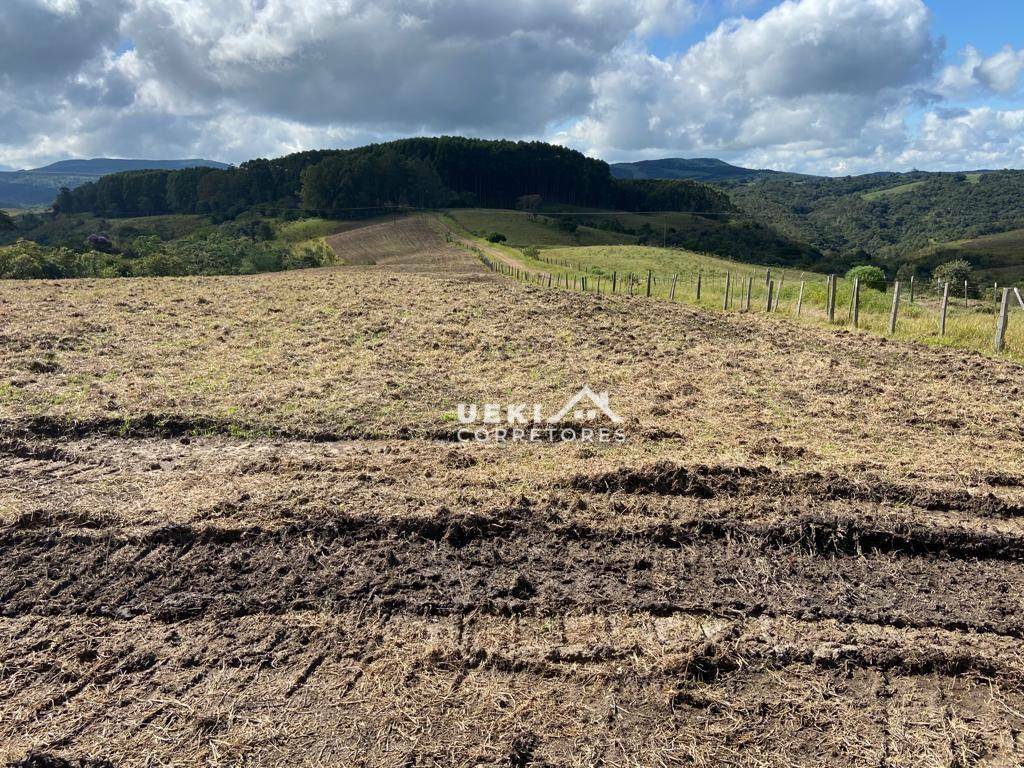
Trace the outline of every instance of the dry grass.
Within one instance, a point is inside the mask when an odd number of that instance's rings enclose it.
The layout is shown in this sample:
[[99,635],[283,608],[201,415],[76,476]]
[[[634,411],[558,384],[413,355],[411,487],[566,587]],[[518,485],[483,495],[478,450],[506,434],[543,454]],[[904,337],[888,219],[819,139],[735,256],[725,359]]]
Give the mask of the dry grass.
[[[685,251],[641,246],[602,246],[598,247],[546,249],[534,258],[510,248],[492,249],[504,261],[518,264],[532,275],[554,275],[556,284],[582,291],[585,276],[587,292],[615,293],[646,297],[648,271],[652,276],[651,299],[670,300],[673,282],[677,283],[673,300],[706,309],[722,310],[728,285],[730,311],[739,311],[749,288],[751,311],[766,312],[769,277],[772,281],[773,313],[808,324],[826,324],[826,275],[756,266]],[[1002,353],[994,353],[996,307],[992,297],[963,299],[952,286],[945,336],[940,333],[940,301],[934,285],[917,283],[915,302],[911,304],[908,286],[903,285],[895,339],[919,342],[934,346],[971,350],[1024,362],[1024,313],[1011,294],[1011,316]],[[886,292],[864,289],[861,294],[858,331],[888,336],[893,289]],[[852,281],[837,278],[837,301],[835,327],[852,328]],[[698,278],[701,286],[700,299],[697,295]],[[801,283],[806,284],[800,301]]]
[[[0,283],[0,559],[0,763],[35,757],[109,760],[113,765],[622,766],[1016,765],[1024,758],[1017,734],[1024,730],[1024,544],[1019,366],[1007,361],[796,324],[782,317],[715,313],[688,306],[551,290],[499,278],[428,220],[410,219],[342,234],[332,241],[342,259],[373,264],[250,277]],[[554,410],[584,382],[608,391],[629,436],[623,446],[452,444],[457,402],[539,402]]]

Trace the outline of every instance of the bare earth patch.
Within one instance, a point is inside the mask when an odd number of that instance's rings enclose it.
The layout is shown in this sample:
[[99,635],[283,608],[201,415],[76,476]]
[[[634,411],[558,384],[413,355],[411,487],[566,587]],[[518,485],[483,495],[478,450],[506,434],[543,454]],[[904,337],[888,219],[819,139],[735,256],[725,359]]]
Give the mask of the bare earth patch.
[[[331,245],[359,266],[242,278],[0,283],[0,763],[98,765],[617,766],[621,765],[1010,766],[1024,761],[1024,471],[1020,367],[984,357],[798,327],[773,317],[708,314],[677,305],[560,292],[503,281],[427,220],[412,218],[337,234]],[[629,437],[624,445],[463,445],[454,441],[458,402],[544,403],[554,411],[584,383],[608,393]]]

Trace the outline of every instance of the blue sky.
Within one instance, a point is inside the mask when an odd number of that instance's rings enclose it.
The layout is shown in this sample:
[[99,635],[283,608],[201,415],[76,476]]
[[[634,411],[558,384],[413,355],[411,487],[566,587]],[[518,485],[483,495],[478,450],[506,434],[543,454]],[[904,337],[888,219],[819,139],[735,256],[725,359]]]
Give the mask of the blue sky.
[[973,2],[966,0],[929,0],[928,5],[933,12],[934,26],[937,33],[945,38],[950,52],[955,52],[968,45],[973,45],[984,51],[993,52],[1008,44],[1019,47],[1024,43],[1024,3],[1017,0],[980,0]]
[[889,170],[1024,167],[1024,0],[520,0],[509,4],[486,0],[262,0],[257,4],[228,0],[3,0],[0,4],[0,167],[32,167],[68,157],[200,157],[235,162],[313,148],[344,147],[405,136],[443,133],[555,141],[610,161],[676,156],[712,156],[747,165],[828,174]]

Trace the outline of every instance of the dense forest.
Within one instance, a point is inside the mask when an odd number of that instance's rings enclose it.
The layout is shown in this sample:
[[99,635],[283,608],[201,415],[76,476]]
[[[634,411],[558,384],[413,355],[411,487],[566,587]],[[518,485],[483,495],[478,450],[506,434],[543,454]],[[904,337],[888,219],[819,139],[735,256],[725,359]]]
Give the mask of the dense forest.
[[852,261],[876,260],[889,265],[908,264],[919,260],[917,255],[939,243],[948,243],[1024,227],[1024,170],[975,173],[885,173],[843,178],[809,178],[798,181],[767,180],[724,187],[737,205],[755,219],[795,239],[808,242],[833,259]]
[[634,211],[663,210],[731,210],[728,195],[692,181],[625,181],[612,178],[608,164],[564,147],[537,142],[491,141],[453,137],[407,139],[348,150],[302,152],[271,160],[257,159],[227,170],[196,168],[174,171],[142,171],[110,175],[73,190],[61,190],[53,209],[58,213],[115,217],[167,214],[202,214],[225,220],[257,207],[265,212],[297,210],[336,216],[403,206],[512,208],[523,195],[539,195],[544,203],[608,207]]

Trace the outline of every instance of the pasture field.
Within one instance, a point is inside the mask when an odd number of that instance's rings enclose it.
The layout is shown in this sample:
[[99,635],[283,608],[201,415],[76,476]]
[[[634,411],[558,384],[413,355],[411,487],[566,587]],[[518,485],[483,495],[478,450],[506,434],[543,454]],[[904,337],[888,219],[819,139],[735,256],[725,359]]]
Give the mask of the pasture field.
[[[435,219],[409,217],[330,236],[341,267],[235,277],[0,282],[0,764],[103,766],[169,765],[554,766],[1011,766],[1024,759],[1024,437],[1019,364],[964,351],[844,333],[778,316],[715,312],[691,305],[544,288],[494,274]],[[584,384],[608,394],[625,442],[461,443],[457,439],[459,403],[539,403],[556,410]]]
[[[758,266],[686,251],[643,246],[607,246],[583,248],[550,248],[531,255],[509,248],[492,248],[495,255],[533,274],[555,275],[555,283],[583,291],[582,277],[587,277],[586,291],[609,293],[614,285],[616,293],[647,297],[647,271],[652,273],[651,298],[668,301],[673,296],[672,285],[675,280],[674,300],[709,309],[724,309],[727,284],[729,288],[729,309],[739,311],[749,287],[751,311],[766,311],[770,279],[773,298],[773,313],[808,323],[826,323],[827,276],[819,273]],[[896,333],[893,338],[992,353],[996,322],[996,294],[964,300],[962,287],[951,287],[945,336],[940,331],[940,299],[935,285],[918,280],[912,305],[908,283],[902,285]],[[861,289],[858,330],[887,336],[894,288],[890,284],[886,292]],[[1012,300],[1004,356],[1024,362],[1024,313],[1016,300]],[[853,282],[837,276],[835,327],[848,329],[852,321]],[[699,301],[697,295],[698,275],[702,286]],[[801,302],[801,282],[805,283]]]
[[[915,181],[887,188],[872,191],[861,195],[862,199],[869,201],[875,201],[884,199],[892,196],[906,194],[911,192],[927,183],[924,181]],[[971,183],[977,183],[977,179],[975,181]]]
[[558,227],[558,217],[546,216],[541,212],[532,218],[520,212],[489,209],[451,209],[445,216],[454,227],[474,236],[482,238],[493,232],[500,232],[508,238],[508,244],[513,247],[538,246],[550,246],[593,245],[637,242],[635,236],[614,232],[581,225],[574,233]]

